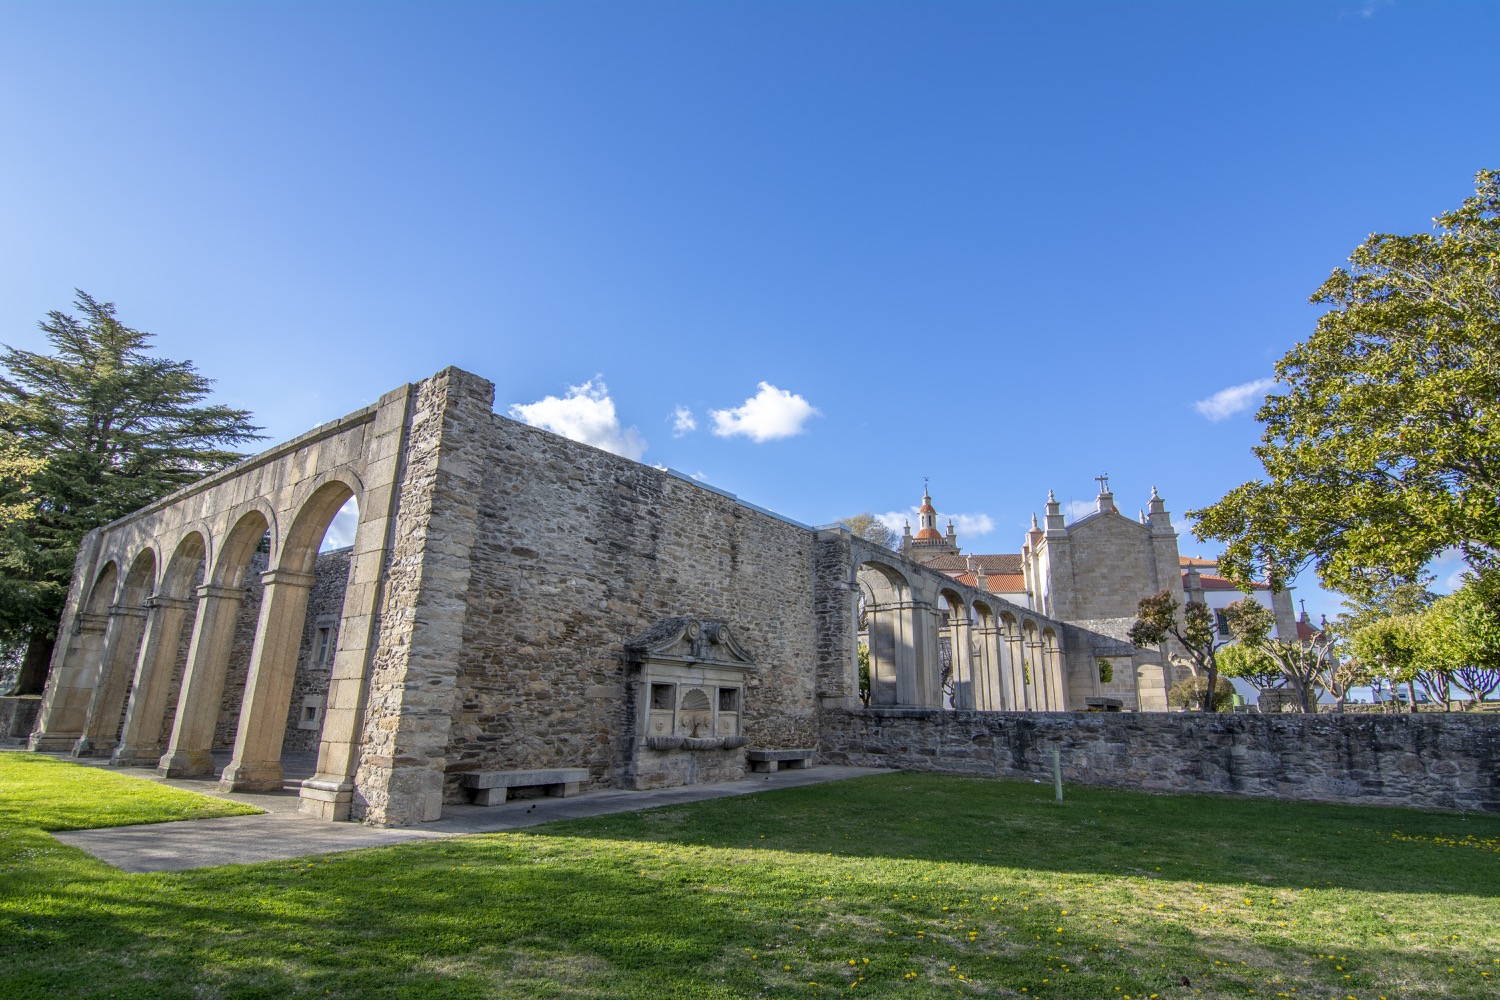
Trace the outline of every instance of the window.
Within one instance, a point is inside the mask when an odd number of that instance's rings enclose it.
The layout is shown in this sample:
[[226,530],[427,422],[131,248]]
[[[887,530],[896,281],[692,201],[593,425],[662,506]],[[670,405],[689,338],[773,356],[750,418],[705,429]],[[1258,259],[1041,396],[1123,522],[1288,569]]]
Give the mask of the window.
[[718,711],[732,713],[738,711],[739,693],[739,688],[718,688]]
[[319,626],[315,634],[313,663],[320,666],[325,665],[330,661],[332,654],[332,642],[333,630],[332,626]]
[[659,711],[663,710],[670,711],[674,709],[673,699],[674,691],[674,685],[666,684],[651,684],[651,709]]
[[1216,610],[1214,613],[1218,633],[1220,637],[1231,637],[1231,632],[1224,610]]

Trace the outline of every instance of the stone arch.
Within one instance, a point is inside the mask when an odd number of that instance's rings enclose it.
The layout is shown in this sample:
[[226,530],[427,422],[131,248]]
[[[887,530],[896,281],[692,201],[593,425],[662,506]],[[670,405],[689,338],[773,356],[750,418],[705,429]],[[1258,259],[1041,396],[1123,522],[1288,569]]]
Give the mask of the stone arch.
[[186,659],[180,653],[184,625],[195,617],[198,590],[204,579],[210,549],[208,527],[197,522],[178,534],[164,565],[157,568],[154,592],[145,598],[143,627],[119,738],[111,756],[111,763],[124,766],[154,766],[164,754],[163,735],[175,718],[175,710],[169,716],[169,706],[176,706],[172,697],[186,668]]
[[880,706],[916,704],[919,656],[910,581],[899,569],[884,562],[869,559],[857,567],[858,600],[863,598],[863,607],[859,609],[862,640],[869,650],[870,704]]
[[999,625],[1001,653],[1002,688],[1006,706],[1011,711],[1023,711],[1030,708],[1020,663],[1024,653],[1022,633],[1018,619],[1011,612],[1003,611],[999,616]]
[[975,700],[975,709],[999,712],[1006,707],[1002,683],[1002,664],[1003,650],[1002,633],[997,616],[991,604],[983,600],[976,600],[972,603],[974,624],[972,647]]
[[88,710],[101,676],[104,648],[110,608],[114,605],[120,583],[118,564],[111,558],[96,571],[66,633],[58,636],[59,651],[55,649],[52,669],[38,713],[37,729],[30,742],[31,749],[74,749],[82,737],[88,717]]
[[134,675],[134,668],[143,630],[147,603],[155,587],[157,561],[155,549],[147,544],[137,553],[107,610],[107,619],[100,658],[99,678],[93,689],[82,734],[72,750],[75,756],[100,756],[110,753],[118,745],[123,716]]
[[1032,711],[1045,711],[1047,707],[1045,696],[1045,685],[1042,667],[1042,647],[1039,629],[1035,621],[1028,617],[1021,620],[1022,643],[1022,676],[1027,695],[1027,706]]
[[319,477],[320,482],[310,489],[297,506],[282,549],[278,552],[273,550],[274,560],[271,565],[278,570],[305,573],[313,573],[320,544],[337,513],[350,498],[361,501],[362,491],[357,478],[350,473],[332,472]]
[[267,562],[276,558],[279,549],[275,513],[265,501],[257,499],[240,506],[226,519],[230,527],[219,547],[217,558],[211,560],[206,582],[216,587],[243,588],[246,584],[249,570],[254,555],[269,535]]
[[235,635],[242,609],[248,617],[255,612],[246,606],[248,580],[256,562],[256,554],[268,536],[272,558],[277,547],[273,512],[264,500],[256,499],[237,506],[226,520],[231,525],[205,575],[205,583],[197,589],[199,601],[168,747],[158,766],[158,773],[171,777],[209,776],[215,771],[212,754],[221,714],[238,711],[233,702],[225,705],[225,694]]
[[314,485],[293,514],[282,545],[268,571],[262,575],[263,588],[254,645],[251,652],[235,735],[233,756],[221,779],[222,788],[237,791],[280,790],[284,778],[281,758],[306,616],[309,593],[315,581],[315,568],[320,545],[337,512],[352,498],[357,499],[356,486],[337,472],[326,474]]
[[1047,693],[1046,708],[1050,711],[1065,711],[1067,707],[1067,694],[1064,676],[1060,641],[1054,629],[1046,626],[1041,632],[1042,656],[1042,669]]

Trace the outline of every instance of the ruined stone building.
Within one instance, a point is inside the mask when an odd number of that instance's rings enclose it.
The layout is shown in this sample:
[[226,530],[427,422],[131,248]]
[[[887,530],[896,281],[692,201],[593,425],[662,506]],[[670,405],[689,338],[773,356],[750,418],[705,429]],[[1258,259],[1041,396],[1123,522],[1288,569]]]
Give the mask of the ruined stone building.
[[[398,825],[434,819],[464,796],[463,776],[502,769],[579,768],[591,787],[649,787],[739,776],[749,749],[827,751],[833,715],[873,711],[1057,713],[1110,697],[1130,708],[1161,707],[1166,681],[1158,652],[1131,646],[1114,598],[1147,579],[1176,578],[1176,539],[1158,499],[1145,526],[1110,512],[1066,526],[1049,504],[1046,527],[1029,534],[1018,571],[1044,596],[1028,603],[861,540],[842,529],[801,525],[682,476],[607,453],[494,414],[492,383],[452,367],[220,472],[86,536],[30,747],[101,756],[179,776],[216,774],[215,749],[230,756],[219,778],[225,789],[280,789],[285,749],[317,751],[316,775],[300,784],[301,809],[319,817]],[[318,555],[329,522],[350,497],[359,507],[352,548]],[[860,646],[869,650],[869,710],[860,698]],[[1128,552],[1116,519],[1139,535]]]

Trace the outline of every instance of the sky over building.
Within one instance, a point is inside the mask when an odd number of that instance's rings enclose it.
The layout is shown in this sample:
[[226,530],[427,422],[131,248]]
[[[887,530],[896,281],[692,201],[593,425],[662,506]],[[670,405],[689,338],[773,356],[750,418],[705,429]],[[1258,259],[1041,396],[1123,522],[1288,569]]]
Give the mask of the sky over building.
[[[1256,474],[1254,414],[1279,356],[1313,329],[1312,291],[1370,231],[1418,232],[1471,191],[1474,172],[1500,163],[1500,61],[1475,55],[1476,41],[1500,36],[1500,5],[1491,2],[1063,3],[808,3],[3,3],[0,27],[0,341],[39,350],[38,320],[83,288],[215,380],[222,402],[252,409],[272,440],[285,439],[453,363],[496,381],[496,410],[691,476],[812,525],[867,509],[892,521],[918,503],[924,475],[967,551],[1014,551],[1049,490],[1081,510],[1104,472],[1130,515],[1157,485],[1177,520]],[[1215,554],[1184,533],[1184,554]],[[1337,602],[1312,595],[1308,609],[1335,611]]]

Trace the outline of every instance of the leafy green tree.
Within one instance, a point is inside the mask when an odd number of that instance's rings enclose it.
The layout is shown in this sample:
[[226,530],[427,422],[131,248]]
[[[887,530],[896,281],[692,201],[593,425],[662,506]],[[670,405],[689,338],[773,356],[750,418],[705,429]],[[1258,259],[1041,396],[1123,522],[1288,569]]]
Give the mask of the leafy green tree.
[[1230,604],[1224,612],[1234,637],[1242,644],[1262,652],[1272,660],[1297,698],[1298,708],[1305,713],[1316,713],[1318,682],[1326,680],[1334,645],[1326,632],[1320,632],[1310,640],[1286,639],[1274,636],[1275,620],[1273,612],[1249,598]]
[[1199,708],[1206,712],[1215,711],[1213,694],[1219,671],[1216,653],[1224,641],[1220,639],[1213,614],[1203,602],[1189,601],[1183,606],[1169,589],[1139,600],[1137,619],[1129,628],[1128,635],[1133,643],[1142,647],[1162,646],[1168,638],[1174,639],[1181,652],[1177,658],[1187,664],[1194,678],[1203,678],[1206,683],[1201,687]]
[[1468,695],[1468,707],[1473,708],[1500,685],[1500,606],[1496,602],[1500,594],[1500,572],[1492,571],[1479,575],[1468,575],[1463,586],[1454,593],[1438,599],[1421,618],[1421,664],[1427,671],[1445,675],[1448,681]]
[[82,319],[53,310],[40,325],[55,350],[50,356],[9,347],[0,359],[0,437],[36,465],[27,475],[33,508],[0,531],[0,643],[26,649],[15,693],[41,691],[80,540],[87,531],[116,519],[244,457],[226,446],[259,439],[246,411],[215,405],[199,405],[209,393],[213,382],[197,374],[192,364],[149,355],[151,335],[119,323],[112,303],[99,303],[79,290],[75,304]]
[[894,551],[899,544],[899,536],[868,512],[865,512],[841,519],[834,523],[846,526],[856,537]]
[[1285,681],[1277,664],[1270,656],[1260,649],[1238,643],[1231,643],[1218,650],[1217,660],[1221,673],[1227,677],[1244,680],[1260,691],[1278,687]]
[[1326,585],[1353,594],[1368,584],[1372,566],[1409,581],[1443,548],[1457,545],[1476,568],[1500,558],[1500,200],[1500,171],[1484,171],[1476,176],[1476,192],[1456,210],[1437,217],[1435,233],[1371,235],[1313,295],[1312,302],[1329,307],[1306,342],[1297,345],[1275,365],[1282,392],[1270,396],[1257,415],[1266,428],[1257,452],[1267,476],[1238,487],[1212,506],[1191,512],[1198,537],[1227,543],[1221,570],[1244,582],[1265,575],[1278,587],[1312,564]]
[[1417,679],[1422,648],[1421,629],[1421,614],[1396,615],[1371,620],[1353,630],[1348,643],[1350,655],[1363,664],[1374,686],[1388,685],[1393,693],[1398,685],[1407,685],[1411,710],[1416,712],[1416,700],[1412,686]]

